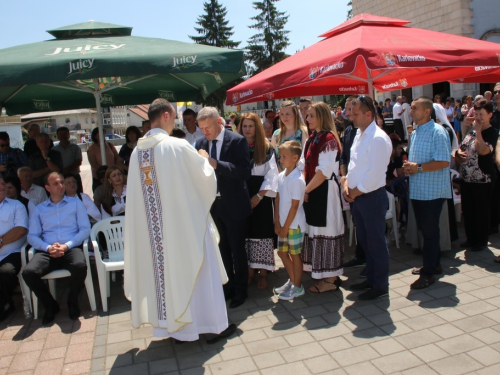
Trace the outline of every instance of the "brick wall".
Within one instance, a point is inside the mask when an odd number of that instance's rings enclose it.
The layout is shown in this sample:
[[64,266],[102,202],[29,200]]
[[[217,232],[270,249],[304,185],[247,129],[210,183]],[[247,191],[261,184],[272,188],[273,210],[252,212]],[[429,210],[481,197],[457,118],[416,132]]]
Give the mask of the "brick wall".
[[472,23],[473,12],[470,8],[470,0],[383,0],[379,1],[367,0],[353,0],[353,16],[363,13],[368,13],[376,15],[409,20],[411,22],[410,26],[459,35],[471,37],[474,33],[474,29]]

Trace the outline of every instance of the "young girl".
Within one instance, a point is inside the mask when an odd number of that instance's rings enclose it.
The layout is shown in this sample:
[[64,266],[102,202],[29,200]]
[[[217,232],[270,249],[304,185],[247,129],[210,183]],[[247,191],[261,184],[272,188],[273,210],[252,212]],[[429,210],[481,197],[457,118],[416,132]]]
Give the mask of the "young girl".
[[[275,150],[277,158],[278,166],[280,173],[283,169],[279,162],[279,152],[278,147],[286,141],[295,140],[302,146],[304,145],[307,140],[308,136],[307,128],[301,123],[298,107],[293,101],[285,101],[280,105],[279,122],[279,128],[274,133],[271,140],[271,145]],[[302,169],[300,165],[298,169]]]
[[307,112],[306,121],[312,133],[305,146],[303,156],[305,160],[304,175],[306,183],[304,206],[307,226],[305,232],[302,257],[305,271],[311,272],[312,278],[320,281],[309,289],[314,293],[320,293],[337,290],[341,283],[339,276],[343,274],[344,232],[344,223],[342,213],[342,203],[340,199],[340,189],[337,177],[339,168],[340,141],[333,123],[329,108],[325,103],[317,102],[312,105]]
[[276,195],[278,179],[278,170],[273,149],[266,138],[264,129],[259,116],[254,113],[244,113],[241,118],[240,132],[246,139],[248,144],[252,169],[252,174],[247,183],[253,211],[247,222],[245,249],[247,253],[249,268],[249,285],[255,278],[256,269],[260,269],[260,277],[257,285],[258,289],[265,289],[267,285],[267,272],[276,270],[274,257],[275,239],[274,229],[273,199]]

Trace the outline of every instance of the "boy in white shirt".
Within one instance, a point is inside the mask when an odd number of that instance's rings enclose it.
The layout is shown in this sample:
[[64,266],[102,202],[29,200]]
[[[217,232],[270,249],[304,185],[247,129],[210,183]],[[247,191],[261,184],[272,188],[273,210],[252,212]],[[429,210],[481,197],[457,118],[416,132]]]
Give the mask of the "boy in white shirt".
[[306,225],[305,214],[303,208],[303,204],[306,184],[303,175],[296,166],[300,158],[302,152],[301,145],[295,141],[288,141],[279,146],[279,152],[281,157],[280,162],[285,171],[279,173],[278,184],[278,190],[275,202],[275,232],[278,236],[278,253],[289,276],[289,280],[283,286],[273,289],[279,299],[288,300],[304,295],[304,289],[302,285],[303,264],[301,259],[301,255],[303,244],[304,230]]

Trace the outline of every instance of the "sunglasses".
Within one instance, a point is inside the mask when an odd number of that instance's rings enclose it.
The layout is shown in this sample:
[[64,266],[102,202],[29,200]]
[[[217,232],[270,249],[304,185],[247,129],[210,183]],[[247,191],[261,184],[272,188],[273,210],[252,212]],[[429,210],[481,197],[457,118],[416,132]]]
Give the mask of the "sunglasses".
[[358,96],[359,101],[367,106],[368,106],[368,110],[369,110],[374,114],[375,114],[375,110],[373,102],[371,103],[368,101],[364,95],[359,95],[361,96]]
[[497,91],[493,91],[493,93],[494,95],[499,94],[500,94],[500,90],[495,90]]
[[10,145],[7,143],[2,143],[1,145],[0,143],[0,148],[8,147]]

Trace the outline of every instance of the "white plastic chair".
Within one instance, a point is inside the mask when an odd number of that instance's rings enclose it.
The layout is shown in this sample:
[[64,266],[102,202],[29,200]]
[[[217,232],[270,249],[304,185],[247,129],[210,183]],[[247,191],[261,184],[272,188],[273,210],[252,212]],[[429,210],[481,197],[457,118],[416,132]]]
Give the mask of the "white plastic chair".
[[[92,311],[96,311],[96,303],[91,273],[91,272],[88,252],[84,246],[83,252],[84,250],[85,261],[87,265],[87,275],[85,279],[85,285],[89,300],[91,309]],[[53,271],[41,278],[44,280],[48,280],[50,292],[54,299],[57,299],[55,279],[69,277],[71,276],[70,271],[63,269]],[[26,260],[30,261],[33,257],[35,253],[34,248],[26,249],[29,245],[27,244],[21,248],[21,253],[22,269],[24,269],[27,263]],[[32,291],[31,295],[32,301],[31,307],[34,319],[38,319],[38,300],[35,294]],[[29,294],[29,288],[22,279],[21,287],[23,288],[23,292],[27,290],[27,297]]]
[[[452,188],[452,192],[453,196],[454,204],[456,219],[457,223],[461,221],[461,195],[457,194],[456,190]],[[453,179],[455,178],[459,178],[460,176],[459,172],[453,169],[450,169],[450,177],[452,182],[451,182],[453,185]]]
[[[26,260],[25,251],[21,250],[21,255],[22,259],[21,260],[22,266],[19,273],[18,274],[18,278],[22,293],[23,297],[23,304],[24,302],[24,297],[26,297],[26,301],[28,302],[30,310],[30,312],[33,312],[32,302],[30,296],[30,290],[24,280],[22,276],[22,273],[26,264]],[[21,248],[24,249],[30,245],[26,241]]]
[[[124,269],[124,244],[123,231],[125,218],[121,216],[104,219],[96,223],[93,227],[90,234],[90,241],[92,241],[95,257],[96,268],[97,270],[103,311],[107,313],[107,298],[110,297],[110,274],[108,273]],[[103,233],[106,240],[109,259],[102,259],[97,240],[98,232]],[[88,249],[88,244],[84,243],[84,248]]]
[[[395,199],[394,195],[389,192],[387,192],[388,197],[389,201],[389,207],[387,211],[385,216],[385,220],[389,220],[392,219],[393,228],[393,232],[395,237],[396,247],[399,248],[398,228],[397,223],[397,217],[395,203]],[[351,246],[355,231],[353,220],[351,214],[351,218],[349,226],[350,227],[349,234],[349,246]]]

